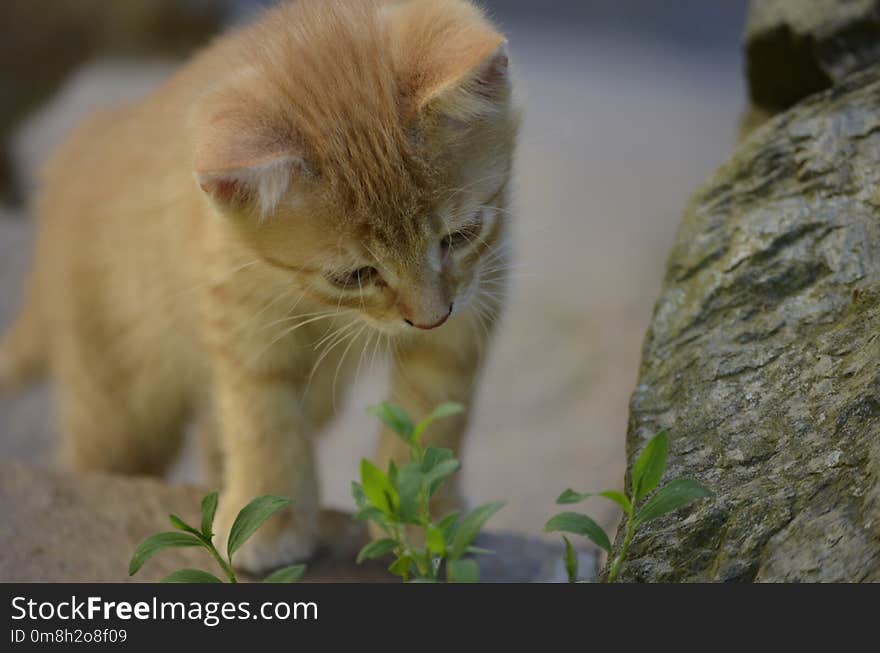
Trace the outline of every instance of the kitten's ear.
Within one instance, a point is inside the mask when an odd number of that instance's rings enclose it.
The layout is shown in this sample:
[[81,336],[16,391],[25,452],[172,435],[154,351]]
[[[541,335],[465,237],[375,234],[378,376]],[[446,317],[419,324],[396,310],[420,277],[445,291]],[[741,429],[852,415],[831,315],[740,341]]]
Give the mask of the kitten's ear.
[[260,218],[264,218],[272,214],[289,191],[292,184],[292,179],[303,167],[302,159],[292,153],[268,157],[264,160],[248,162],[240,161],[234,163],[230,161],[228,167],[215,168],[206,166],[196,172],[196,178],[201,188],[221,209],[243,211],[253,210],[259,214]]
[[255,214],[261,219],[271,215],[292,189],[296,179],[307,174],[306,164],[289,127],[271,119],[255,105],[239,94],[230,104],[221,97],[209,98],[198,107],[193,119],[196,138],[196,147],[194,163],[196,179],[202,189],[222,211]]
[[505,37],[497,31],[479,9],[468,3],[450,3],[433,0],[412,0],[386,9],[390,25],[395,65],[405,92],[411,99],[419,112],[431,107],[455,119],[465,120],[500,109],[509,100],[510,84]]
[[420,97],[417,106],[418,110],[423,111],[428,107],[432,107],[447,116],[458,121],[467,122],[474,118],[493,114],[508,102],[510,87],[508,71],[509,63],[505,40],[485,58],[475,58],[476,63],[461,74],[451,74],[445,82],[427,89]]

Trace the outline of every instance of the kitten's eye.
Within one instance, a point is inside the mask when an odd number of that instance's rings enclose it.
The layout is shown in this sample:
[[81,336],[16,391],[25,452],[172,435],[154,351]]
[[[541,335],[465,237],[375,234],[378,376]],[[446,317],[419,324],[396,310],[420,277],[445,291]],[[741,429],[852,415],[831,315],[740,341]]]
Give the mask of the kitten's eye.
[[373,267],[363,267],[348,273],[334,274],[328,274],[327,279],[334,285],[342,289],[351,290],[363,288],[377,283],[381,278],[378,271]]
[[441,249],[444,254],[454,250],[464,248],[475,242],[481,233],[482,227],[482,223],[475,223],[467,226],[455,232],[449,234],[441,240]]

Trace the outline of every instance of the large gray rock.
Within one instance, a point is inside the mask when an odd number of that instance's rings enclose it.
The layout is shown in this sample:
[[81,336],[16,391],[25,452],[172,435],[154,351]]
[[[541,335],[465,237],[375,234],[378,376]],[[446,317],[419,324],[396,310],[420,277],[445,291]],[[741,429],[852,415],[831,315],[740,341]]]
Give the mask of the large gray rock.
[[750,94],[754,105],[770,113],[785,109],[811,94],[828,88],[848,75],[880,60],[880,0],[751,0],[745,36],[746,46],[747,72]]
[[631,403],[628,454],[631,462],[651,434],[665,427],[672,433],[668,478],[684,475],[698,478],[717,492],[717,497],[648,525],[635,542],[621,578],[642,581],[880,581],[880,108],[880,67],[850,77],[770,121],[751,136],[691,201],[670,257],[667,276],[644,348],[639,382]]
[[[126,580],[154,581],[184,566],[214,570],[214,563],[202,549],[169,549],[150,559],[133,580],[127,577],[128,562],[137,544],[150,534],[171,529],[166,515],[174,512],[190,523],[199,523],[198,505],[204,490],[190,486],[171,486],[152,479],[92,475],[84,476],[48,470],[0,458],[0,582],[118,582]],[[356,552],[369,540],[364,524],[353,521],[348,514],[326,510],[321,516],[322,545],[317,558],[310,563],[306,579],[310,582],[393,582],[382,562],[355,565]],[[498,555],[481,560],[482,579],[488,582],[563,581],[562,548],[513,534],[483,534],[477,544],[496,550]],[[582,553],[581,568],[584,578],[594,577],[597,565],[594,553]]]

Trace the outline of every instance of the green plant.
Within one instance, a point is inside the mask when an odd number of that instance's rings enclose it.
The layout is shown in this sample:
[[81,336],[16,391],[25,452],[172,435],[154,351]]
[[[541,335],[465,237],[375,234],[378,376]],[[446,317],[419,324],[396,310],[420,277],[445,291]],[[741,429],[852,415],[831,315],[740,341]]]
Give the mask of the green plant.
[[[698,499],[714,496],[712,492],[696,480],[685,478],[672,480],[648,498],[650,493],[658,486],[665,472],[668,450],[668,435],[663,431],[654,436],[645,447],[632,468],[630,497],[619,491],[604,491],[595,495],[612,501],[620,506],[624,512],[626,520],[624,540],[618,553],[611,561],[607,578],[607,582],[615,582],[626,559],[630,545],[640,525],[688,505]],[[552,517],[544,527],[546,532],[567,532],[587,537],[611,556],[613,552],[610,539],[603,529],[591,518],[581,513],[563,512]],[[563,536],[566,548],[566,568],[571,582],[577,582],[577,558],[569,540]],[[579,493],[567,488],[557,499],[556,504],[574,504],[594,495],[588,493]]]
[[366,459],[361,462],[361,483],[352,482],[352,493],[358,509],[356,519],[375,523],[386,536],[368,543],[359,553],[357,563],[393,554],[396,558],[388,569],[406,582],[438,582],[443,571],[448,582],[478,582],[480,569],[475,561],[464,556],[493,552],[471,546],[488,519],[502,507],[504,503],[492,503],[481,506],[464,515],[453,513],[436,522],[432,521],[429,509],[430,500],[449,477],[461,468],[451,450],[422,445],[422,437],[431,423],[463,412],[462,405],[450,403],[440,405],[427,417],[415,425],[405,410],[388,402],[368,409],[368,413],[380,419],[409,446],[410,461],[398,468],[392,460],[385,473]]
[[[294,503],[291,499],[268,495],[254,499],[239,512],[232,526],[228,540],[226,559],[222,556],[213,544],[213,524],[218,502],[218,492],[212,492],[201,500],[201,524],[199,529],[188,524],[174,514],[168,516],[176,531],[164,532],[149,537],[138,546],[129,564],[129,576],[136,574],[148,559],[163,549],[178,547],[203,547],[210,553],[230,583],[238,582],[232,567],[232,556],[272,515]],[[181,569],[163,578],[162,583],[223,583],[221,579],[206,571],[195,569]],[[303,576],[306,566],[300,564],[279,569],[265,578],[264,583],[296,583]]]

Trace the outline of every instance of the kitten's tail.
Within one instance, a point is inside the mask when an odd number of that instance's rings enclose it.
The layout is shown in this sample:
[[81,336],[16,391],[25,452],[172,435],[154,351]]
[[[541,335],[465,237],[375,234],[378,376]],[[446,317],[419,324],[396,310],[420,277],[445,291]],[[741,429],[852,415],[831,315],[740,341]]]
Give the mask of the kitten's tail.
[[7,332],[0,337],[0,395],[14,392],[35,381],[44,374],[46,366],[45,349],[38,322],[32,308],[28,306]]

